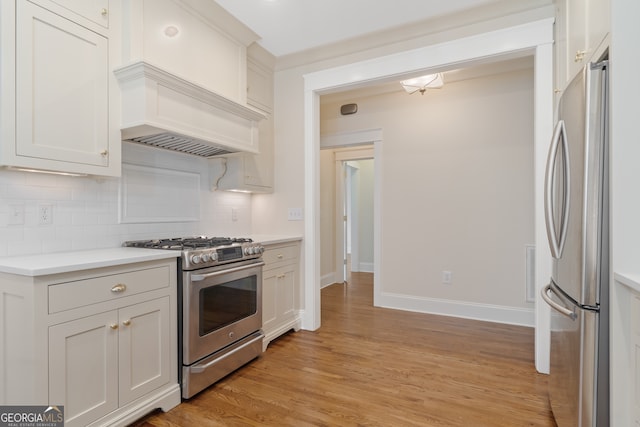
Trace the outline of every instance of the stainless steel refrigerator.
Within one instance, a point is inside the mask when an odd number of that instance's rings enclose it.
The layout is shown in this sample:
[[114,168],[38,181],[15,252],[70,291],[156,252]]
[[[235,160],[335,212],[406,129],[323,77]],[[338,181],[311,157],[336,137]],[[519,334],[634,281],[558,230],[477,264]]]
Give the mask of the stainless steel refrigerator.
[[608,332],[609,244],[608,113],[608,61],[588,64],[569,85],[560,99],[557,122],[549,151],[545,181],[545,215],[549,244],[553,260],[551,281],[542,291],[542,297],[551,307],[551,338],[549,398],[558,427],[609,426],[609,336]]

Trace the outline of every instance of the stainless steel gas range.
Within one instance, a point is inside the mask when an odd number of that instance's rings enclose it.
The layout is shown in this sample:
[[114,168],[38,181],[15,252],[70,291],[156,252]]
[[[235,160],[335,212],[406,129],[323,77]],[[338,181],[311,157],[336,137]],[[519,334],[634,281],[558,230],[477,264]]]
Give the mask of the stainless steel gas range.
[[179,371],[181,375],[182,398],[187,399],[262,354],[262,268],[264,264],[262,260],[263,246],[248,239],[196,237],[153,240],[129,241],[123,245],[153,249],[180,250],[182,255],[178,260]]

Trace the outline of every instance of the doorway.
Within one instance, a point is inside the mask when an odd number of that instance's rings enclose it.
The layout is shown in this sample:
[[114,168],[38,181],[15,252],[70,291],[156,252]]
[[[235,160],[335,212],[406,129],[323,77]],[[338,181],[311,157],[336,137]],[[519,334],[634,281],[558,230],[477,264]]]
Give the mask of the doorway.
[[[543,19],[538,21],[453,40],[391,55],[379,57],[304,75],[305,89],[305,211],[316,213],[319,209],[318,149],[319,145],[319,96],[349,87],[391,81],[410,74],[425,73],[443,70],[449,67],[489,61],[496,61],[508,57],[533,55],[535,59],[534,75],[535,83],[534,129],[535,139],[535,182],[542,182],[544,175],[544,163],[553,123],[553,88],[552,39],[553,19]],[[320,326],[320,281],[319,226],[317,218],[311,218],[305,224],[305,310],[303,316],[303,328],[313,330]],[[548,372],[549,310],[541,305],[536,305],[536,366],[540,372]],[[535,203],[536,241],[541,247],[545,240],[541,189],[536,187]],[[539,290],[550,271],[550,260],[546,257],[536,257],[536,286]],[[376,256],[374,291],[374,298],[379,295],[382,261]],[[382,225],[378,217],[376,221],[376,236],[380,235]],[[381,243],[378,237],[375,247],[376,255],[380,254]],[[380,174],[376,173],[376,180],[380,180]],[[381,169],[377,161],[376,168]]]
[[[373,219],[376,213],[373,208],[374,190],[374,181],[373,177],[374,163],[373,157],[358,157],[344,160],[336,160],[336,230],[336,266],[342,270],[337,276],[337,282],[349,283],[351,272],[364,272],[373,273],[375,261],[373,251],[374,232]],[[354,152],[344,152],[343,156],[348,157],[354,156]],[[357,152],[356,156],[360,156],[367,153]]]

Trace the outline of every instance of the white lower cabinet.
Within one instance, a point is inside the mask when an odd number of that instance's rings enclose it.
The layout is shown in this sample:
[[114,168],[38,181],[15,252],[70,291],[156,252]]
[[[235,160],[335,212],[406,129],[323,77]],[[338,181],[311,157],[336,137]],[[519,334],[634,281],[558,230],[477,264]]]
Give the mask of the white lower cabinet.
[[64,405],[65,426],[125,426],[157,407],[167,411],[181,402],[177,368],[177,312],[176,289],[177,275],[175,257],[167,260],[144,262],[77,272],[35,277],[0,274],[0,304],[10,302],[17,306],[11,311],[1,311],[3,324],[12,331],[12,336],[0,336],[0,371],[16,373],[4,376],[5,386],[0,394],[0,404]]
[[265,245],[265,251],[263,257],[265,264],[263,271],[263,289],[262,293],[263,301],[263,331],[265,335],[263,343],[264,350],[272,340],[292,329],[299,330],[301,325],[299,297],[299,255],[300,247],[298,242],[271,245]]
[[117,312],[107,312],[54,326],[49,329],[49,402],[64,404],[65,414],[65,426],[86,425],[110,413],[118,408],[118,331],[111,329],[110,325],[117,325]]
[[170,382],[170,338],[165,332],[169,330],[170,314],[169,296],[143,303],[49,327],[49,402],[65,402],[65,426],[84,426],[162,386]]
[[171,354],[170,336],[165,332],[170,330],[170,302],[168,296],[160,299],[124,308],[119,311],[119,344],[118,348],[119,374],[119,405],[126,404],[170,382]]

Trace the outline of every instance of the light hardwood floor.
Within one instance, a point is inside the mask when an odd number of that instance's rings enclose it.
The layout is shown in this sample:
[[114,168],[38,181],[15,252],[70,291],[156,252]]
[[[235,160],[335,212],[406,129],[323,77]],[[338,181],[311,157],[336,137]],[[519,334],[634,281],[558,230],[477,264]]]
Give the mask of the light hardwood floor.
[[534,366],[534,337],[532,328],[520,327],[372,307],[372,274],[354,272],[348,285],[336,284],[322,290],[322,327],[317,331],[291,332],[272,342],[262,356],[167,413],[156,412],[135,423],[135,427],[174,426],[449,426],[479,427],[484,426],[555,426],[548,404],[546,392],[546,376],[536,373]]

